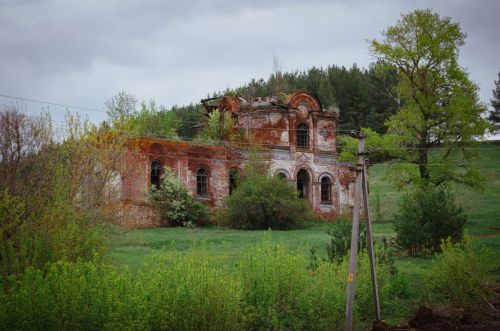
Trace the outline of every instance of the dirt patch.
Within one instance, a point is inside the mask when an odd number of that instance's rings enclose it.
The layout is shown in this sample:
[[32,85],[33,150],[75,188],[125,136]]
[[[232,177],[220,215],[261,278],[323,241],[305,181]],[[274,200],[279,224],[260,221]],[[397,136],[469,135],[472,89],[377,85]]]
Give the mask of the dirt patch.
[[490,227],[491,230],[495,231],[494,233],[484,234],[477,235],[474,237],[483,238],[489,238],[493,237],[500,236],[500,228],[496,227]]
[[491,290],[491,296],[488,300],[484,299],[484,302],[478,302],[477,307],[481,307],[479,312],[473,315],[462,308],[455,308],[445,307],[431,308],[424,306],[420,307],[413,318],[409,320],[407,325],[385,328],[377,328],[374,323],[373,330],[403,331],[500,331],[500,283],[491,282],[484,285]]

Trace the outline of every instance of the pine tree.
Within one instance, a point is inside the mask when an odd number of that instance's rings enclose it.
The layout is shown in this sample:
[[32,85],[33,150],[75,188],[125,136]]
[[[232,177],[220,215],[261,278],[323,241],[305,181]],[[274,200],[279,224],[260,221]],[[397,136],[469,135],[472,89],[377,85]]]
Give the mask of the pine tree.
[[493,110],[489,112],[489,116],[488,118],[489,120],[493,125],[494,126],[492,130],[493,133],[498,132],[500,132],[500,71],[498,74],[499,79],[495,81],[495,87],[492,92],[493,92],[493,97],[490,101],[493,108]]

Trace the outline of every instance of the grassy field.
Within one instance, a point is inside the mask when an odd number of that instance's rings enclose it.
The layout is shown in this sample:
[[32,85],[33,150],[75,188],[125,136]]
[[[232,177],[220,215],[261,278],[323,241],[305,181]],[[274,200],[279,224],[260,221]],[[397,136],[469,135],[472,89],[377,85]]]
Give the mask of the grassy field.
[[[186,251],[195,244],[203,244],[210,253],[215,255],[223,253],[236,259],[245,247],[255,244],[263,238],[265,231],[242,231],[213,226],[200,228],[157,228],[153,229],[117,230],[111,244],[111,257],[116,264],[129,266],[133,270],[137,270],[142,263],[150,254],[163,248],[170,250]],[[500,257],[500,143],[484,143],[479,151],[482,158],[477,164],[488,178],[485,193],[479,193],[460,187],[457,191],[457,199],[469,215],[469,222],[466,227],[467,234],[478,239],[482,243],[490,248],[496,255]],[[386,175],[387,164],[380,164],[372,167],[369,174],[372,211],[374,214],[377,194],[381,208],[383,222],[373,224],[375,238],[396,236],[389,221],[394,211],[399,194],[392,186]],[[287,231],[273,231],[271,235],[273,241],[284,243],[292,250],[307,252],[314,246],[319,256],[326,256],[326,248],[329,238],[326,232],[332,225],[331,223],[317,222],[304,229]],[[431,257],[406,257],[403,251],[396,262],[402,273],[416,280],[420,279],[429,266]],[[500,279],[500,259],[491,262],[496,270],[491,276],[496,279]],[[375,214],[371,218],[376,219]]]

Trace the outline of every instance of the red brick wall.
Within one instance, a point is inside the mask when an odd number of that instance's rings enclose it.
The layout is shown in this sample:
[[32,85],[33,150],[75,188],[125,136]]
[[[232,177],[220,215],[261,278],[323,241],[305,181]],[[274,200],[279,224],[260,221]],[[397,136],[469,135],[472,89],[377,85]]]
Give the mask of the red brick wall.
[[[288,109],[271,105],[268,100],[243,103],[240,99],[227,97],[222,100],[219,108],[232,113],[238,118],[237,122],[245,131],[245,142],[259,146],[264,157],[270,160],[272,174],[282,170],[287,173],[290,181],[295,185],[297,173],[302,169],[307,169],[310,178],[308,199],[311,207],[322,220],[334,220],[337,215],[353,207],[355,172],[348,166],[338,162],[336,148],[336,117],[332,112],[321,111],[321,106],[315,98],[302,91],[298,91],[287,98]],[[130,140],[129,152],[126,158],[126,170],[123,176],[123,225],[140,227],[159,225],[159,219],[147,205],[144,194],[150,186],[150,170],[152,160],[158,160],[172,171],[186,186],[192,195],[196,197],[196,173],[201,167],[208,171],[208,195],[199,199],[212,207],[220,206],[223,199],[229,194],[229,171],[233,168],[242,168],[246,153],[234,147],[191,144],[184,142],[147,138]],[[296,128],[299,123],[306,123],[309,128],[310,148],[296,148]],[[321,178],[325,174],[332,179],[331,203],[321,203]],[[259,104],[265,105],[266,109],[258,109]]]

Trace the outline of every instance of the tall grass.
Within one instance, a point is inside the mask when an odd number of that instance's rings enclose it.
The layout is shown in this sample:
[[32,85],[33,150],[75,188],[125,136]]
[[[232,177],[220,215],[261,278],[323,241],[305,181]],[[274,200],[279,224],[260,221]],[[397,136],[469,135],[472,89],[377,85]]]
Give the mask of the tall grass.
[[[223,254],[216,256],[207,253],[204,248],[195,247],[186,253],[166,250],[151,257],[136,274],[97,262],[65,262],[53,264],[45,273],[31,267],[7,290],[0,293],[0,326],[4,329],[35,330],[73,330],[77,329],[96,330],[100,329],[153,330],[327,330],[342,329],[344,316],[347,261],[334,262],[320,262],[314,270],[308,269],[309,262],[305,254],[291,253],[285,245],[274,244],[267,238],[256,246],[248,249],[237,261],[225,259]],[[367,255],[360,254],[357,276],[355,316],[358,321],[374,319]],[[387,309],[397,289],[386,266],[378,264],[378,272],[381,301]]]

